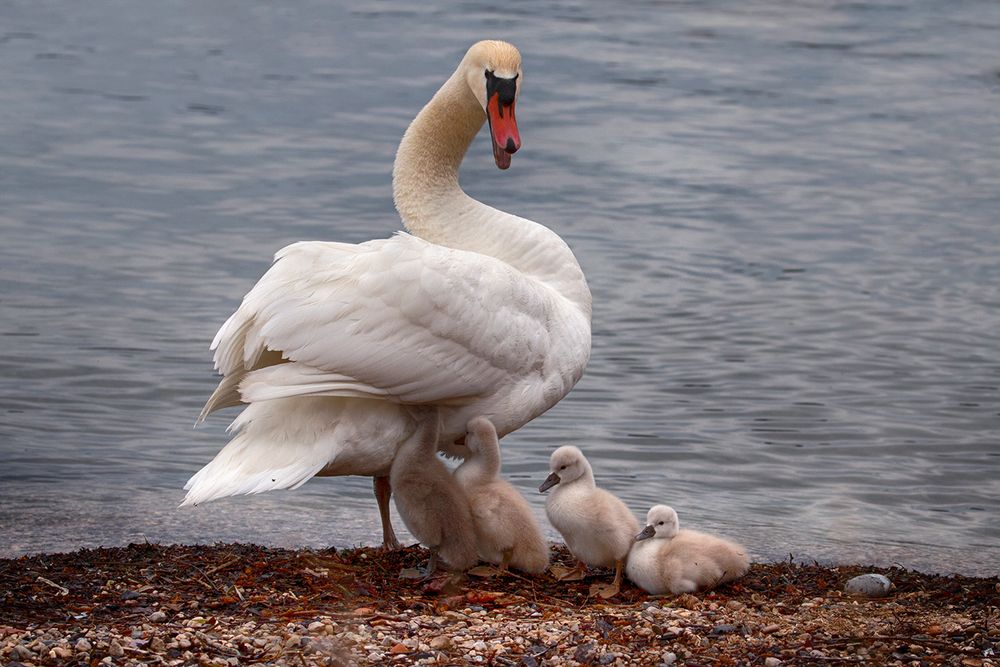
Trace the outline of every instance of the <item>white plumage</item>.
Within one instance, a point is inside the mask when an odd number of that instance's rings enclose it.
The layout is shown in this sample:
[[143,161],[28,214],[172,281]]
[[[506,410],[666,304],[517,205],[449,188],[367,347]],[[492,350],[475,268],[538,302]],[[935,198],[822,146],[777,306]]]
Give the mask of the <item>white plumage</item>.
[[[195,504],[230,495],[297,487],[315,475],[374,475],[387,544],[396,541],[387,522],[387,489],[379,490],[399,445],[414,433],[415,423],[407,405],[439,407],[442,420],[440,450],[459,457],[467,420],[479,414],[490,417],[501,436],[520,427],[558,402],[580,378],[590,355],[590,294],[583,273],[567,245],[554,233],[537,223],[491,208],[467,196],[458,185],[457,171],[468,146],[485,120],[487,103],[495,114],[497,96],[487,99],[485,71],[520,86],[520,55],[504,42],[479,42],[470,49],[455,72],[411,124],[399,148],[392,178],[396,205],[409,232],[360,244],[302,242],[286,247],[214,338],[215,363],[223,378],[199,417],[228,406],[247,406],[232,425],[233,439],[213,460],[189,480],[184,504]],[[509,166],[511,141],[503,148],[493,147],[498,166]],[[493,143],[513,126],[513,100],[503,129],[492,128]]]

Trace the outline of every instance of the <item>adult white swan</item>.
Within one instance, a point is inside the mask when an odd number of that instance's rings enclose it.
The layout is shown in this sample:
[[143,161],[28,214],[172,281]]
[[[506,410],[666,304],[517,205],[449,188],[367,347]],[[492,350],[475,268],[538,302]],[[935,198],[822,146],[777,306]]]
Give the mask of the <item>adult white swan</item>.
[[511,44],[486,40],[471,47],[456,70],[409,126],[398,149],[393,172],[394,200],[408,233],[360,244],[300,242],[279,250],[274,263],[218,332],[212,344],[216,368],[224,376],[198,419],[224,407],[248,404],[230,427],[234,436],[215,458],[188,481],[184,506],[227,496],[298,487],[313,476],[373,475],[386,545],[397,545],[388,516],[388,474],[396,449],[419,431],[408,406],[438,406],[443,420],[439,449],[460,457],[468,419],[480,415],[488,417],[502,437],[555,405],[580,379],[590,354],[591,297],[584,275],[568,246],[554,233],[540,224],[495,209],[467,196],[458,185],[458,170],[466,150],[488,117],[496,166],[506,170],[520,142],[514,111],[522,79],[520,54]]

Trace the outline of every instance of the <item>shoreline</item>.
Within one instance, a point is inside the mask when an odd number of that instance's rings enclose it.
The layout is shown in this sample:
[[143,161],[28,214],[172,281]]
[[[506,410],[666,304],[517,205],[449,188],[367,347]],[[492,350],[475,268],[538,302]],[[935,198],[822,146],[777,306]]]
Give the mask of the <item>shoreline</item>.
[[[607,601],[589,596],[590,584],[610,578],[599,571],[581,582],[557,582],[550,576],[468,577],[435,590],[425,582],[398,579],[399,572],[426,560],[427,551],[416,546],[389,553],[370,547],[347,549],[283,549],[244,544],[188,545],[135,544],[120,547],[0,559],[0,657],[5,665],[103,664],[308,665],[399,664],[585,665],[890,664],[1000,666],[1000,579],[927,574],[898,568],[808,565],[791,562],[754,563],[746,577],[704,594],[652,597],[626,581],[620,593]],[[885,598],[856,598],[842,592],[846,579],[868,572],[885,574],[896,586]],[[552,545],[553,564],[570,562],[565,547]]]

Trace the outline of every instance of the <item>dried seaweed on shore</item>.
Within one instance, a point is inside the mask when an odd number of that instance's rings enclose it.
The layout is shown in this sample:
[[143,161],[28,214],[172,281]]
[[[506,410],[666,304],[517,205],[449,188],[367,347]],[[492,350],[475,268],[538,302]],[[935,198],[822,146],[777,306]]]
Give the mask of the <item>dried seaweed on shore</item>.
[[[425,560],[427,551],[414,547],[394,552],[367,548],[344,550],[287,550],[250,545],[164,546],[147,544],[0,560],[0,657],[4,664],[254,664],[323,665],[375,664],[590,665],[882,664],[887,665],[1000,665],[1000,583],[997,578],[944,577],[903,570],[773,563],[754,565],[744,579],[701,596],[651,597],[629,584],[608,601],[589,597],[591,581],[559,582],[547,576],[469,577],[437,589],[422,582],[398,579],[399,572]],[[889,598],[874,600],[853,598],[842,592],[845,580],[864,572],[882,572],[896,584]],[[563,547],[553,547],[554,562],[570,560]]]

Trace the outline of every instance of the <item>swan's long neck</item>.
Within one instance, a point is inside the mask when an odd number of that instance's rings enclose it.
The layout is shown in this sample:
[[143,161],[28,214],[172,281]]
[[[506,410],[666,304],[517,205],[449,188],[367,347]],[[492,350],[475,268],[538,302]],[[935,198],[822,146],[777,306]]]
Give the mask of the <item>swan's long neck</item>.
[[458,180],[459,167],[468,148],[485,121],[485,113],[460,75],[461,67],[439,90],[417,116],[406,131],[397,152],[393,172],[393,193],[396,206],[407,229],[412,233],[435,243],[439,243],[439,237],[448,235],[440,223],[441,219],[471,199],[460,188]]
[[497,210],[470,197],[461,189],[458,179],[459,168],[466,151],[486,120],[486,114],[466,82],[463,63],[438,91],[409,126],[398,149],[393,169],[393,191],[395,203],[405,227],[414,235],[436,244],[480,253],[501,259],[520,271],[549,285],[565,297],[579,304],[589,319],[591,307],[591,296],[581,269],[569,248],[554,232],[537,223]]

